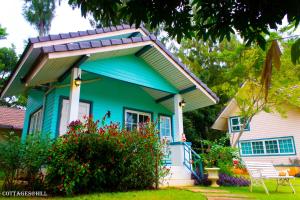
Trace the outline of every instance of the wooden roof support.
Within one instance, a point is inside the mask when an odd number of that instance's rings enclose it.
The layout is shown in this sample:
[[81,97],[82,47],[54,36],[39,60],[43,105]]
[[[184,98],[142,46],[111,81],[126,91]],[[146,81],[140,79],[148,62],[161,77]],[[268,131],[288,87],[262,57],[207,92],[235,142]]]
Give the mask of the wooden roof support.
[[[176,95],[174,94],[170,94],[168,95],[167,95],[156,100],[156,103],[159,103],[167,100],[174,97]],[[192,86],[190,87],[189,87],[179,91],[178,93],[180,94],[184,94],[195,90],[197,89],[196,86]]]

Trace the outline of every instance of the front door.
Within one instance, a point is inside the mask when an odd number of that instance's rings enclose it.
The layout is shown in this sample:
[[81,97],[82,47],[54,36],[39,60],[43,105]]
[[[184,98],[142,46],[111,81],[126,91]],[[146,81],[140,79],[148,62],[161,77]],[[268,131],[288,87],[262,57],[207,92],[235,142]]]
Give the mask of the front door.
[[[61,135],[65,134],[67,131],[67,127],[69,123],[69,117],[70,105],[70,101],[67,99],[63,99],[62,102],[61,116],[60,120],[59,133]],[[84,120],[84,116],[89,116],[90,112],[90,104],[85,102],[80,102],[79,107],[79,120],[83,121]]]

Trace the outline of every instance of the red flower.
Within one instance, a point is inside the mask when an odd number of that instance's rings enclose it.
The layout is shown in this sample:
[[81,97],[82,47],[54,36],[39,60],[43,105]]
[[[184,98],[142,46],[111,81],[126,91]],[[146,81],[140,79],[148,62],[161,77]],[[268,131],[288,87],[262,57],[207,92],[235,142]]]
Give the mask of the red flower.
[[233,160],[233,164],[236,165],[238,165],[239,164],[239,160]]

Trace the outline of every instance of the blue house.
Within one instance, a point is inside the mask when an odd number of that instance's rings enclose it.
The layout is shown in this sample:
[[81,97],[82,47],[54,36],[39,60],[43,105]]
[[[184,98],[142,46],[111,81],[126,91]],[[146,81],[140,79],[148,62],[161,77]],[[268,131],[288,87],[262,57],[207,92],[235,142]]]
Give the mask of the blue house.
[[171,167],[175,170],[173,174],[183,174],[184,176],[173,176],[173,179],[178,179],[173,184],[184,184],[191,183],[191,167],[187,156],[191,156],[191,147],[186,143],[181,142],[183,131],[183,113],[214,104],[218,101],[218,97],[203,83],[196,77],[152,35],[146,29],[125,25],[120,25],[100,29],[75,32],[31,38],[18,63],[1,93],[1,98],[26,92],[28,96],[28,100],[22,137],[24,140],[28,134],[39,132],[43,134],[50,133],[53,139],[65,134],[68,123],[74,120],[81,119],[86,115],[93,115],[95,119],[100,119],[109,112],[111,121],[118,122],[125,128],[129,130],[138,128],[138,124],[147,120],[159,121],[160,137],[169,139],[171,147]]

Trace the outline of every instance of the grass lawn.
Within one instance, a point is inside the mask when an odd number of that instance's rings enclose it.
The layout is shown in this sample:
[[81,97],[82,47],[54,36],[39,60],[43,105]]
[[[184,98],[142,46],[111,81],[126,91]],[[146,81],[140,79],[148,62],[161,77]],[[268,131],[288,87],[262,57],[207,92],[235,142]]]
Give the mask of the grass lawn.
[[[87,200],[91,199],[110,200],[169,200],[194,200],[192,199],[202,200],[206,199],[203,194],[179,189],[171,188],[169,189],[152,190],[140,191],[124,192],[110,193],[99,193],[86,195],[82,195],[73,197],[66,197],[38,198],[27,198],[29,197],[9,198],[10,199],[43,199],[64,200],[68,199],[77,200]],[[292,182],[296,191],[295,195],[291,193],[291,190],[289,186],[280,186],[278,192],[275,191],[276,187],[276,181],[270,180],[265,182],[269,190],[270,195],[265,194],[265,192],[261,186],[254,187],[252,194],[249,190],[249,187],[221,187],[216,189],[221,190],[225,190],[231,193],[236,194],[240,194],[248,196],[252,199],[267,200],[291,200],[300,199],[300,178],[296,178],[295,180],[292,180]],[[216,188],[194,186],[198,188],[202,188],[206,190],[213,189],[215,190]]]
[[[270,195],[267,195],[264,190],[262,186],[257,186],[253,187],[253,191],[252,194],[249,190],[249,187],[221,187],[217,189],[226,190],[230,192],[230,193],[247,195],[248,196],[254,199],[265,200],[296,200],[294,199],[300,200],[300,178],[295,178],[297,179],[291,180],[291,181],[296,191],[296,194],[292,194],[291,188],[288,186],[279,186],[278,192],[274,191],[276,190],[276,180],[268,180],[267,179],[266,184],[269,190]],[[200,188],[211,189],[208,187],[202,187]]]
[[73,197],[64,197],[42,198],[39,197],[35,198],[22,197],[16,198],[6,198],[11,200],[16,199],[35,199],[39,200],[43,199],[64,200],[70,199],[75,200],[122,200],[176,200],[193,200],[195,199],[200,200],[204,200],[206,199],[202,194],[198,193],[196,193],[184,190],[175,189],[170,189],[151,190],[141,191],[124,192],[110,193],[99,193],[86,195],[82,195]]

